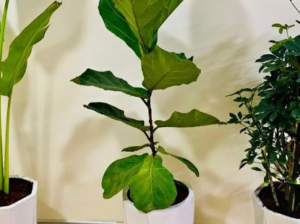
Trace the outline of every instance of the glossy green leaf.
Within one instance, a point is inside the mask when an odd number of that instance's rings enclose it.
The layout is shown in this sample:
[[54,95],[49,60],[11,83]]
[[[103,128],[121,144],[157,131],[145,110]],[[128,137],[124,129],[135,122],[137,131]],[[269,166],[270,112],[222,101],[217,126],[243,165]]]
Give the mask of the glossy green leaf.
[[1,66],[2,70],[2,78],[0,77],[0,95],[10,96],[12,92],[14,85],[18,83],[24,76],[27,66],[27,62],[30,55],[32,51],[34,45],[41,41],[44,38],[45,34],[49,27],[49,22],[51,17],[56,10],[60,7],[61,3],[54,2],[39,16],[24,29],[15,39],[10,46],[8,55],[7,59],[3,62]]
[[85,105],[86,108],[96,111],[96,112],[111,118],[112,119],[120,121],[128,125],[136,128],[142,131],[148,131],[149,129],[149,127],[144,126],[144,121],[137,120],[126,117],[123,111],[111,105],[104,103],[99,102],[97,103],[90,103],[89,105]]
[[157,149],[157,151],[165,155],[168,155],[173,157],[177,159],[183,163],[193,172],[194,172],[197,177],[199,177],[200,173],[199,175],[199,170],[197,168],[193,163],[186,159],[175,155],[167,152],[165,149],[160,146]]
[[81,85],[88,86],[92,86],[104,89],[104,90],[119,91],[132,96],[143,98],[148,98],[148,94],[147,90],[129,85],[128,82],[120,78],[115,77],[110,71],[103,72],[99,72],[94,70],[88,69],[80,76],[72,80],[75,83]]
[[159,28],[183,0],[166,0],[162,1],[152,0],[141,0],[137,1],[131,0],[101,0],[99,7],[100,13],[108,29],[126,42],[128,46],[132,48],[139,57],[150,52],[157,43],[157,33]]
[[133,152],[138,151],[147,147],[150,147],[150,144],[145,144],[141,146],[136,146],[128,147],[122,150],[122,152]]
[[147,213],[153,210],[164,209],[170,207],[175,200],[177,195],[177,193],[173,177],[171,173],[167,169],[163,167],[161,157],[157,155],[153,158],[150,154],[144,161],[143,165],[140,170],[139,173],[132,177],[130,183],[129,182],[130,195],[133,200],[135,207],[141,211]]
[[102,187],[104,190],[103,196],[106,200],[112,197],[118,193],[126,187],[129,183],[132,177],[138,173],[142,166],[145,159],[147,158],[148,154],[143,154],[145,155],[138,156],[136,155],[121,159],[114,162],[109,166],[104,175],[102,181]]
[[142,58],[142,68],[144,77],[143,86],[149,90],[161,89],[165,89],[174,86],[178,86],[184,84],[188,84],[196,81],[201,71],[196,66],[193,62],[187,59],[180,59],[176,54],[168,52],[156,46],[153,52],[146,56]]
[[186,113],[174,112],[171,117],[171,118],[166,121],[155,121],[155,124],[159,127],[176,127],[180,128],[195,127],[206,126],[210,125],[219,124],[220,122],[218,119],[208,114],[199,111],[194,109],[188,113]]

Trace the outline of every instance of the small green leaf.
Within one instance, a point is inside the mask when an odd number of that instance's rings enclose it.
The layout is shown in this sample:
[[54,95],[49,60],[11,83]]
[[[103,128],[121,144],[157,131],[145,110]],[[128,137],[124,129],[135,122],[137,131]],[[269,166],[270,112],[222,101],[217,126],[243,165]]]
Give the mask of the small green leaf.
[[297,109],[293,110],[291,114],[293,118],[294,117],[297,121],[300,121],[300,109]]
[[166,121],[155,121],[155,124],[159,127],[175,127],[182,128],[195,127],[206,126],[210,125],[219,124],[220,122],[218,119],[208,114],[199,111],[195,109],[188,113],[186,113],[174,112],[170,118]]
[[201,71],[196,66],[192,61],[185,59],[180,59],[176,54],[168,52],[156,46],[153,52],[149,54],[142,58],[142,68],[144,77],[143,86],[149,90],[165,89],[173,86],[177,86],[185,84],[189,84],[196,81]]
[[118,193],[129,184],[131,178],[139,172],[143,164],[145,159],[147,158],[148,154],[143,154],[145,155],[138,156],[136,155],[132,156],[122,159],[118,160],[111,164],[105,172],[105,173],[102,180],[102,187],[104,190],[103,196],[106,200],[112,197]]
[[300,181],[298,179],[294,180],[296,179],[289,179],[287,180],[286,181],[286,182],[292,185],[300,185]]
[[138,146],[128,147],[122,150],[122,152],[133,152],[138,151],[144,148],[149,147],[150,147],[150,144],[145,144],[141,146]]
[[139,172],[131,179],[129,184],[130,194],[136,208],[145,213],[155,210],[164,209],[170,207],[176,199],[177,193],[173,177],[171,173],[167,169],[163,167],[161,157],[157,155],[153,158],[150,154],[145,160]]
[[122,79],[115,77],[110,71],[100,72],[94,70],[88,69],[82,74],[82,75],[72,80],[75,83],[81,85],[88,86],[92,86],[104,89],[104,90],[119,91],[129,95],[141,98],[148,98],[148,91],[142,88],[132,87],[132,86],[128,84],[128,82]]
[[11,44],[9,49],[9,53],[7,59],[1,64],[2,71],[0,71],[0,95],[10,96],[12,92],[13,88],[24,76],[27,66],[27,62],[31,54],[34,45],[41,41],[44,37],[49,27],[49,22],[54,12],[60,7],[61,3],[54,2],[40,15],[23,30],[14,40]]
[[283,44],[285,48],[286,48],[294,53],[295,53],[296,56],[299,56],[300,54],[300,45],[297,43],[293,41],[288,41]]
[[255,171],[261,172],[263,170],[259,169],[261,168],[255,167],[250,168]]
[[96,111],[96,112],[109,117],[112,119],[120,121],[128,125],[136,128],[142,131],[148,131],[149,129],[149,127],[145,126],[143,121],[132,119],[125,116],[124,111],[121,110],[111,105],[104,103],[99,102],[97,103],[91,103],[87,106],[86,104],[85,106],[86,108],[91,110]]
[[264,178],[264,185],[265,187],[270,185],[268,184],[270,183],[269,180],[269,178],[267,174]]
[[277,58],[275,55],[270,54],[266,54],[266,55],[261,56],[261,58],[255,61],[258,62],[262,62],[260,63],[264,62],[271,61]]
[[186,159],[175,155],[167,152],[165,149],[160,146],[157,149],[157,151],[165,155],[168,155],[173,157],[177,159],[183,163],[193,172],[194,172],[197,177],[199,177],[200,173],[199,175],[199,170],[197,168],[193,163]]

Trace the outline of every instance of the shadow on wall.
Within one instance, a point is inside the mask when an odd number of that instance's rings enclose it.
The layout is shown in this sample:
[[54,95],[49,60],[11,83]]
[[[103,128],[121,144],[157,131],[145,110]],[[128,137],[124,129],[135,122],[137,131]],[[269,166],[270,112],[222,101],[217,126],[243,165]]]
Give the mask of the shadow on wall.
[[[251,58],[257,47],[258,38],[251,34],[248,24],[248,19],[241,3],[237,0],[229,0],[221,5],[219,0],[194,0],[191,7],[190,20],[190,40],[185,44],[175,40],[174,36],[170,36],[160,32],[162,43],[168,46],[188,52],[195,56],[194,62],[202,69],[202,73],[197,83],[188,86],[174,87],[164,94],[157,92],[157,106],[165,119],[174,111],[187,112],[194,108],[213,115],[224,121],[228,121],[228,113],[237,110],[237,105],[231,98],[226,96],[246,86],[253,86],[259,77],[250,77],[251,73],[257,74],[257,68],[254,62],[256,58]],[[194,149],[190,158],[193,161],[199,161],[199,167],[202,174],[201,180],[196,178],[192,173],[188,178],[194,188],[201,192],[196,201],[196,223],[217,224],[225,224],[232,206],[250,201],[251,189],[245,184],[237,183],[229,178],[220,175],[218,171],[222,169],[222,175],[237,173],[239,163],[243,156],[244,145],[238,146],[238,139],[245,140],[239,133],[240,128],[236,126],[215,126],[196,129],[181,129],[180,133],[184,136],[184,141],[189,143],[189,148]],[[167,167],[176,171],[174,175],[187,180],[187,169],[183,173],[178,168],[178,164],[167,160]],[[162,142],[169,137],[164,143],[171,142],[172,136],[167,131],[160,130]],[[182,156],[186,154],[181,149],[169,148],[169,150]],[[250,216],[245,208],[245,217],[249,217],[248,222],[253,223]],[[223,158],[232,154],[230,161]],[[248,193],[248,200],[240,200],[245,197]],[[239,141],[243,144],[247,144],[246,141]],[[222,188],[227,189],[222,194]],[[177,102],[183,102],[180,106]]]
[[[65,0],[63,5],[54,15],[51,21],[50,27],[44,39],[35,46],[28,65],[32,73],[37,69],[31,65],[34,59],[35,66],[44,70],[43,75],[39,74],[26,74],[21,83],[16,86],[14,96],[12,113],[14,122],[16,126],[12,129],[18,130],[15,132],[17,143],[17,152],[22,170],[25,174],[39,181],[39,186],[40,190],[38,203],[39,211],[47,211],[49,216],[53,216],[57,218],[64,218],[54,209],[47,206],[50,199],[49,189],[51,166],[51,150],[52,152],[50,131],[53,125],[51,122],[54,91],[54,82],[56,78],[65,79],[62,77],[55,77],[56,67],[70,52],[80,40],[83,34],[82,30],[85,16],[81,14],[87,2],[83,0],[81,4],[74,4]],[[54,1],[50,0],[46,1],[29,0],[16,2],[19,19],[19,32],[25,27]],[[77,26],[71,27],[67,27],[65,21],[71,20]],[[16,35],[9,31],[8,36]],[[30,109],[27,107],[30,103]]]

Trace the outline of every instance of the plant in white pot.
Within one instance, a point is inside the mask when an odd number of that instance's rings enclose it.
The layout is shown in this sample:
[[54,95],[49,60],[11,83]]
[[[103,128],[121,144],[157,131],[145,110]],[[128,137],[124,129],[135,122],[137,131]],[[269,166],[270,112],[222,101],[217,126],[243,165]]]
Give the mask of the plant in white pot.
[[115,76],[109,71],[97,71],[89,69],[72,81],[80,85],[97,87],[105,90],[118,91],[137,98],[146,107],[149,125],[145,125],[144,121],[126,117],[124,111],[106,103],[101,102],[91,103],[84,107],[138,129],[145,136],[147,141],[144,145],[125,148],[122,152],[136,152],[145,148],[150,149],[150,154],[133,155],[113,162],[105,172],[102,182],[102,186],[104,190],[104,198],[109,199],[124,189],[125,224],[144,224],[148,223],[155,224],[194,224],[194,192],[179,181],[174,181],[173,176],[162,164],[162,156],[171,156],[185,164],[198,177],[199,172],[195,165],[186,159],[168,152],[156,141],[155,134],[159,129],[170,127],[181,128],[196,127],[219,124],[219,120],[212,116],[196,110],[185,113],[174,112],[167,121],[155,121],[152,115],[152,96],[157,91],[185,84],[189,84],[196,81],[199,75],[200,71],[193,62],[193,58],[186,58],[185,53],[177,54],[166,51],[157,45],[158,30],[165,21],[183,0],[166,0],[162,1],[144,0],[135,1],[119,0],[100,0],[99,10],[106,26],[109,30],[123,40],[134,52],[141,61],[141,67],[144,78],[143,87],[133,87],[124,80]]
[[[10,116],[12,99],[14,87],[24,77],[27,66],[27,61],[30,55],[34,45],[41,41],[49,27],[49,22],[53,13],[60,7],[61,3],[55,2],[50,5],[47,9],[25,28],[12,42],[10,46],[7,58],[3,61],[3,50],[5,35],[5,30],[9,5],[10,0],[6,0],[4,5],[3,14],[1,22],[0,41],[0,224],[36,224],[36,204],[37,182],[25,177],[10,176],[9,167],[10,169],[10,143]],[[7,112],[5,117],[1,116],[1,107],[3,106],[1,100],[4,96],[8,98]],[[5,129],[2,131],[3,126],[2,126],[4,118],[6,118]]]
[[264,176],[263,185],[256,190],[253,195],[255,216],[256,224],[285,224],[300,223],[300,182],[299,178],[300,172],[300,76],[300,35],[294,38],[290,36],[288,30],[294,26],[275,24],[272,26],[278,28],[280,33],[286,32],[287,38],[280,41],[271,41],[270,53],[262,56],[256,61],[262,64],[259,71],[265,74],[263,82],[253,88],[248,88],[242,89],[231,95],[237,96],[234,101],[239,103],[239,108],[244,109],[236,114],[230,113],[231,118],[228,123],[242,124],[243,128],[240,132],[249,135],[250,147],[245,150],[246,154],[246,158],[241,161],[240,169],[246,165],[250,165],[254,171],[263,172]]

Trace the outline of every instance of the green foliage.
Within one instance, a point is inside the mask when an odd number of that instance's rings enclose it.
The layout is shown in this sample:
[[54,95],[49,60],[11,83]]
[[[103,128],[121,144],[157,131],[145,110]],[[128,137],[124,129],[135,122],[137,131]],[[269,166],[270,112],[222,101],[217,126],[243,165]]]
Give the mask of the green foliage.
[[99,6],[99,10],[108,30],[109,30],[127,43],[128,46],[140,57],[152,51],[157,42],[157,33],[159,28],[178,6],[184,0],[166,0],[162,1],[152,0],[146,2],[145,0],[137,1],[131,0],[127,0],[125,5],[123,0],[101,0]]
[[183,163],[193,172],[194,172],[197,177],[201,176],[200,175],[199,171],[195,165],[193,163],[186,159],[175,155],[167,152],[165,149],[160,146],[157,149],[157,151],[165,155],[168,155],[173,157],[177,159]]
[[161,157],[157,155],[154,157],[149,155],[145,160],[143,165],[140,170],[138,174],[131,179],[129,184],[130,194],[134,202],[135,207],[142,211],[146,213],[151,211],[155,209],[164,209],[169,207],[175,200],[177,193],[174,181],[173,176],[167,169],[163,167]]
[[1,71],[3,76],[0,80],[0,94],[6,96],[10,96],[12,92],[14,85],[18,83],[23,77],[25,73],[27,66],[27,61],[32,51],[33,46],[39,42],[44,38],[45,34],[49,27],[49,23],[50,19],[53,14],[59,7],[61,3],[55,2],[46,9],[46,10],[24,29],[15,39],[11,44],[9,49],[9,53],[7,59],[1,63]]
[[146,89],[133,87],[130,85],[124,80],[116,77],[109,71],[103,72],[99,72],[89,69],[87,69],[82,75],[72,80],[75,83],[81,85],[88,86],[92,86],[104,89],[104,90],[119,91],[129,95],[141,98],[148,98],[148,93]]
[[[1,23],[0,42],[0,191],[4,190],[5,194],[9,194],[10,186],[9,187],[10,165],[10,149],[9,145],[10,139],[10,118],[13,89],[16,84],[21,81],[25,74],[27,66],[27,62],[35,45],[43,39],[49,27],[50,20],[54,12],[60,7],[61,3],[55,2],[50,5],[47,9],[29,24],[12,42],[10,46],[8,56],[6,60],[2,61],[3,55],[3,47],[5,36],[5,31],[7,16],[9,5],[9,0],[5,0],[5,4]],[[2,137],[2,121],[1,106],[2,108],[1,96],[8,96],[8,101],[6,118],[5,141],[5,150],[3,150]]]
[[183,59],[179,58],[176,54],[165,51],[157,46],[156,46],[153,52],[142,58],[142,66],[144,78],[143,86],[149,90],[153,90],[164,89],[174,86],[185,84],[189,84],[196,81],[200,73],[200,71],[193,62],[187,59]]
[[143,165],[144,161],[149,156],[146,154],[139,156],[134,155],[123,159],[118,160],[111,164],[106,171],[103,177],[102,184],[102,186],[104,190],[103,196],[106,200],[112,197],[118,193],[124,188],[128,185],[131,180],[131,178],[137,174],[140,170]]
[[[245,150],[247,156],[241,162],[240,169],[246,165],[259,164],[262,166],[251,168],[256,171],[262,171],[266,173],[264,180],[264,185],[273,187],[273,180],[274,178],[283,183],[291,201],[295,197],[289,185],[295,185],[299,184],[299,176],[300,168],[299,164],[300,132],[300,99],[299,93],[300,89],[299,85],[300,71],[300,35],[294,38],[290,37],[277,42],[272,41],[273,45],[270,48],[270,53],[262,56],[256,61],[262,64],[260,71],[265,74],[263,82],[253,88],[246,88],[238,91],[230,96],[235,96],[234,101],[238,103],[241,111],[235,114],[230,112],[230,119],[227,124],[239,124],[243,126],[240,132],[249,135],[249,139],[250,147]],[[288,30],[291,26],[275,24],[274,27]],[[293,211],[296,206],[292,206],[285,210]],[[275,202],[277,197],[274,189],[273,195]],[[288,202],[286,204],[292,205],[292,203]]]
[[86,108],[96,111],[96,112],[109,117],[112,119],[120,121],[128,125],[136,128],[142,131],[148,131],[149,129],[149,127],[147,127],[144,125],[144,121],[141,121],[129,118],[125,116],[124,111],[121,110],[115,107],[105,103],[97,102],[99,103],[90,103],[89,105],[85,105]]
[[149,126],[145,125],[144,121],[126,117],[124,111],[105,103],[91,103],[85,107],[92,110],[138,129],[146,136],[148,143],[140,146],[125,147],[122,152],[135,152],[148,147],[152,152],[145,160],[145,155],[129,157],[115,162],[110,166],[105,173],[102,183],[104,191],[104,198],[112,197],[125,187],[129,187],[135,207],[144,212],[149,212],[153,210],[169,208],[175,200],[177,193],[172,174],[162,165],[162,160],[158,153],[174,157],[183,163],[199,177],[199,172],[195,165],[188,160],[165,151],[162,147],[157,147],[155,132],[161,127],[198,127],[216,124],[220,124],[219,119],[194,109],[187,114],[175,112],[168,121],[154,121],[152,113],[152,96],[156,90],[162,90],[172,87],[191,83],[196,81],[201,71],[197,67],[193,61],[193,57],[187,58],[185,54],[168,52],[157,46],[158,29],[183,0],[166,0],[162,1],[150,0],[141,0],[137,1],[129,0],[125,2],[121,0],[100,0],[99,7],[100,14],[107,28],[126,43],[140,59],[144,80],[142,84],[147,89],[133,87],[126,81],[116,77],[109,71],[100,72],[89,69],[80,76],[72,80],[75,84],[98,87],[105,90],[118,91],[134,97],[141,98],[141,102],[145,105],[148,113]]
[[171,118],[166,121],[155,121],[155,123],[159,128],[164,127],[170,127],[185,128],[194,127],[207,126],[211,125],[220,124],[220,121],[216,118],[208,114],[199,111],[194,109],[188,113],[184,113],[174,112],[171,117]]

